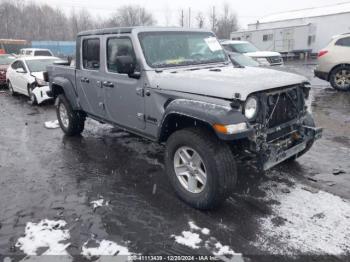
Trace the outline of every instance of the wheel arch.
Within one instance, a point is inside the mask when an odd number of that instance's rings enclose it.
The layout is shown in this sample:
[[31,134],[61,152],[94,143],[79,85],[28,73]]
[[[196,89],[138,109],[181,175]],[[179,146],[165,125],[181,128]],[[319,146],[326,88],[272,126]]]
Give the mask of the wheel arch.
[[210,123],[205,120],[192,116],[177,112],[172,112],[168,114],[167,114],[162,123],[162,125],[159,134],[159,142],[165,142],[170,136],[172,134],[176,131],[186,128],[193,127],[198,127],[203,128],[207,130],[213,134],[216,135],[216,133],[214,129]]
[[333,72],[337,69],[341,67],[348,66],[346,67],[350,67],[350,63],[343,63],[339,64],[333,67],[330,71],[328,75],[328,81],[329,81],[331,80],[331,76]]

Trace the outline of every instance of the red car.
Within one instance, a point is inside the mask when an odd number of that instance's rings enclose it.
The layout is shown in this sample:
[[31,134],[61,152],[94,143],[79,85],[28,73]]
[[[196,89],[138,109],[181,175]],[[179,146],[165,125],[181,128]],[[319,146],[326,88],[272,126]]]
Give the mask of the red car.
[[6,85],[6,73],[7,69],[10,65],[15,59],[15,57],[11,55],[5,54],[0,54],[0,86]]

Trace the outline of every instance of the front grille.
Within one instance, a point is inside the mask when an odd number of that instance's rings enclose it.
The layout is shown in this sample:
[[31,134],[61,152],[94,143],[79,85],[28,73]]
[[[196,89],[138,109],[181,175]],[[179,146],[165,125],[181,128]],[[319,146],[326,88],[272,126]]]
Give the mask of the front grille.
[[298,117],[299,94],[297,88],[294,88],[280,93],[268,94],[266,98],[267,109],[266,113],[267,119],[267,127],[272,128],[282,124],[290,121]]
[[270,64],[281,64],[282,62],[282,58],[278,56],[274,56],[276,57],[267,57],[267,61],[268,60]]

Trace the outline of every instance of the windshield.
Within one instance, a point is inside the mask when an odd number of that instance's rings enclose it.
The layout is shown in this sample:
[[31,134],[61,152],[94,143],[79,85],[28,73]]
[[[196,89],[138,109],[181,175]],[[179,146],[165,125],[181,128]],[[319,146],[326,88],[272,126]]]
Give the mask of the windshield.
[[248,43],[240,43],[228,44],[224,46],[227,47],[228,51],[242,53],[256,52],[259,51],[255,46],[250,43],[246,42]]
[[58,60],[57,58],[55,59],[49,59],[31,60],[26,60],[26,63],[30,72],[42,72],[46,71],[46,66],[51,65],[56,61]]
[[255,61],[255,60],[250,57],[247,56],[243,54],[235,53],[230,53],[229,55],[233,63],[242,66],[254,67],[258,67],[259,65],[259,63]]
[[10,65],[15,59],[16,58],[10,55],[0,55],[0,65]]
[[221,46],[215,37],[211,33],[207,32],[147,32],[143,33],[139,33],[139,37],[144,55],[149,66],[156,68],[203,64],[214,63],[228,62],[227,57]]
[[43,50],[38,50],[36,51],[35,52],[35,56],[52,56],[52,55],[49,51]]

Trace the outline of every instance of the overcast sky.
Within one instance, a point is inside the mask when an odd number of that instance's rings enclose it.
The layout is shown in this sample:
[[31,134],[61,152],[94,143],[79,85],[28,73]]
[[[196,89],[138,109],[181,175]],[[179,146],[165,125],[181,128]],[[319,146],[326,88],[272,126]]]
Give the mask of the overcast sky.
[[214,4],[218,12],[222,9],[222,5],[226,2],[230,4],[232,8],[237,14],[241,28],[245,28],[248,23],[255,22],[260,18],[267,15],[284,11],[314,7],[328,5],[347,1],[345,0],[261,0],[196,0],[198,1],[190,0],[128,0],[124,1],[112,0],[30,0],[39,3],[44,3],[61,8],[67,13],[73,8],[77,10],[81,8],[85,8],[93,14],[101,16],[107,16],[121,5],[126,4],[137,4],[146,8],[153,13],[159,25],[165,26],[178,25],[179,15],[182,8],[187,17],[191,7],[193,25],[195,21],[194,17],[199,11],[208,16]]

